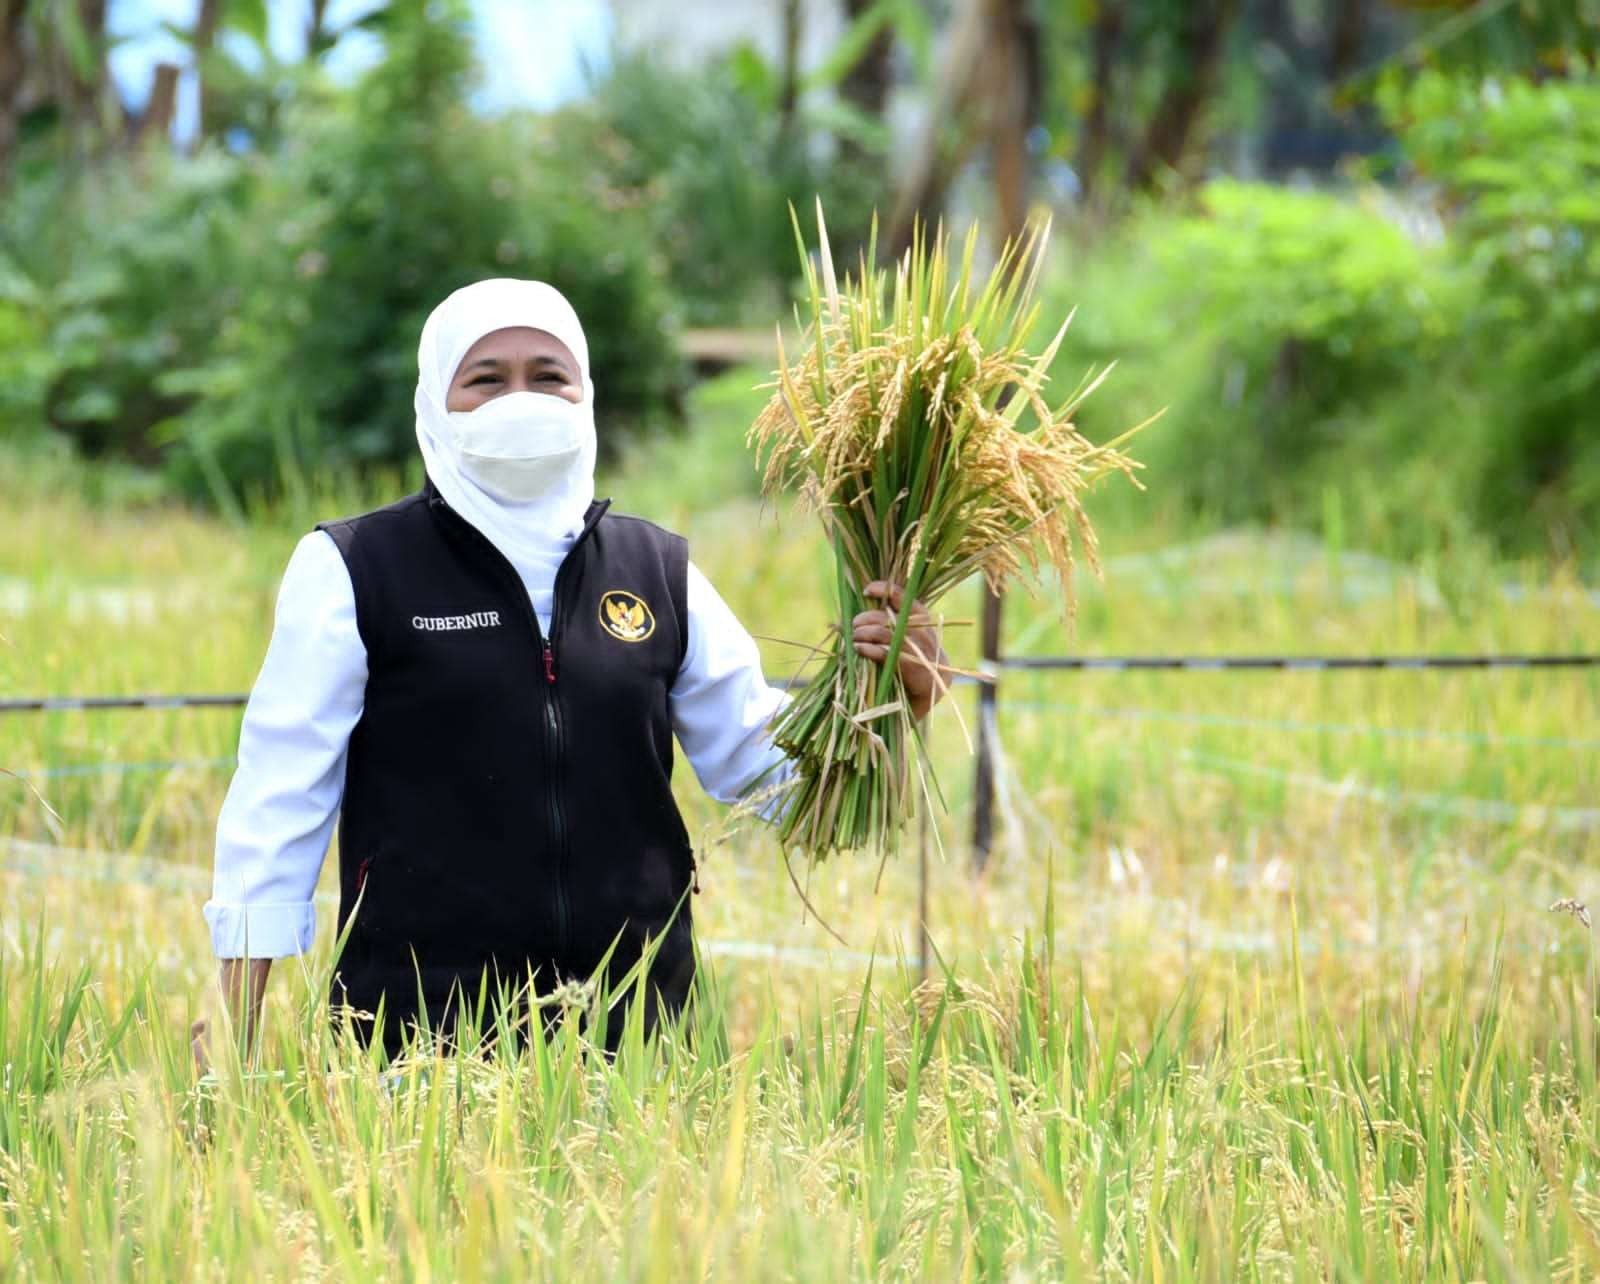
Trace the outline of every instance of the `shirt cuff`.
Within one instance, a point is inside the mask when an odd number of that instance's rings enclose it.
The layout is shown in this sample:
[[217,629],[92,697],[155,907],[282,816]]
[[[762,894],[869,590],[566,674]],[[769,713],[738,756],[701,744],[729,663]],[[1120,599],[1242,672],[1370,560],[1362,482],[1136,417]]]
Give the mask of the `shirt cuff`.
[[210,927],[214,954],[220,959],[274,959],[302,954],[310,947],[315,933],[315,911],[313,902],[239,904],[221,903],[213,900],[204,905],[204,915]]

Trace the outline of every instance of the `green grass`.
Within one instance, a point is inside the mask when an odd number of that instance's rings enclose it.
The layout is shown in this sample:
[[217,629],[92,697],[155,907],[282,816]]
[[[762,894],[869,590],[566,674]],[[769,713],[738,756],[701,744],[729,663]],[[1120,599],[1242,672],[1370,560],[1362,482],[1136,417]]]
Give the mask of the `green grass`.
[[[304,966],[277,969],[263,1048],[248,1072],[224,1055],[214,1082],[196,1086],[187,1058],[188,1021],[214,1010],[212,961],[200,912],[225,769],[33,776],[58,822],[15,780],[0,788],[0,1278],[813,1279],[1587,1279],[1600,1271],[1600,1153],[1592,943],[1580,922],[1546,909],[1557,897],[1588,897],[1600,856],[1600,677],[1586,672],[1471,674],[1013,675],[1001,696],[1002,828],[989,873],[969,876],[970,762],[954,707],[935,715],[932,747],[951,810],[937,820],[929,919],[939,961],[925,985],[916,978],[916,863],[840,859],[811,873],[807,895],[848,948],[802,911],[768,835],[705,801],[684,769],[679,794],[704,854],[696,915],[708,982],[693,1039],[598,1060],[569,1032],[516,1061],[415,1061],[391,1079],[324,1034],[319,998],[332,947],[326,932]],[[1561,571],[1440,555],[1398,567],[1361,554],[1364,532],[1309,542],[1272,530],[1204,540],[1169,515],[1154,476],[1149,506],[1108,505],[1106,585],[1083,584],[1074,635],[1049,596],[1008,604],[1009,645],[1023,652],[1593,650],[1598,615]],[[237,525],[140,502],[139,490],[29,463],[0,513],[0,695],[246,689],[263,653],[282,561],[310,521],[371,499],[331,482]],[[740,435],[758,403],[739,375],[702,390],[686,436],[635,456],[601,491],[690,535],[696,559],[754,632],[815,642],[828,615],[830,560],[806,518],[762,509]],[[101,763],[205,762],[232,754],[237,713],[198,711],[0,717],[0,765],[30,774]],[[798,650],[767,641],[770,671],[792,671]],[[957,661],[974,656],[972,628],[949,632]]]

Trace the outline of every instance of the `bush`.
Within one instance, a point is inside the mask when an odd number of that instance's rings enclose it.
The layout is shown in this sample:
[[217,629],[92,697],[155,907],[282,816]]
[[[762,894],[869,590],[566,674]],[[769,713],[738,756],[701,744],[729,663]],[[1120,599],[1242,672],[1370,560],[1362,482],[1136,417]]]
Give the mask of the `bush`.
[[663,292],[636,240],[615,237],[582,188],[551,161],[556,148],[521,121],[483,121],[464,107],[469,61],[464,36],[457,24],[423,20],[391,27],[388,56],[338,112],[320,111],[296,122],[249,215],[255,254],[241,270],[246,282],[239,309],[224,325],[212,360],[173,379],[197,399],[176,427],[192,449],[184,478],[255,482],[270,479],[286,455],[332,469],[414,459],[413,404],[416,340],[428,311],[451,290],[485,276],[512,275],[545,278],[565,292],[587,324],[603,441],[611,448],[628,429],[674,414],[683,382]]
[[1083,305],[1056,370],[1075,383],[1086,365],[1116,358],[1122,366],[1085,406],[1085,423],[1095,432],[1108,433],[1166,406],[1169,412],[1140,442],[1156,490],[1177,490],[1186,509],[1219,521],[1248,521],[1315,512],[1328,459],[1365,435],[1393,390],[1417,368],[1439,360],[1458,305],[1448,274],[1439,271],[1436,255],[1419,247],[1377,209],[1330,193],[1293,191],[1266,185],[1219,181],[1206,186],[1193,213],[1150,212],[1097,252],[1055,311],[1077,302]]
[[1254,516],[1273,500],[1273,487],[1294,483],[1328,453],[1361,433],[1377,405],[1419,364],[1432,364],[1452,323],[1452,291],[1427,254],[1379,212],[1326,193],[1298,192],[1261,185],[1217,182],[1205,189],[1202,215],[1179,220],[1157,247],[1157,262],[1169,281],[1184,283],[1173,312],[1181,325],[1210,338],[1213,398],[1196,412],[1170,460],[1188,480],[1194,501],[1230,516]]
[[1564,556],[1593,551],[1600,536],[1600,278],[1600,80],[1470,85],[1432,74],[1389,96],[1385,104],[1412,165],[1439,188],[1453,259],[1473,294],[1461,334],[1468,357],[1465,373],[1493,412],[1467,426],[1479,473],[1470,498],[1479,520],[1502,544],[1516,548],[1546,544]]
[[1149,212],[1089,254],[1058,290],[1056,311],[1082,305],[1056,371],[1075,383],[1086,365],[1118,357],[1122,366],[1084,408],[1085,428],[1104,436],[1166,405],[1169,414],[1138,444],[1153,492],[1212,522],[1286,521],[1313,527],[1334,513],[1360,537],[1409,554],[1485,540],[1501,555],[1551,554],[1596,567],[1600,533],[1600,131],[1600,82],[1573,81],[1476,87],[1426,75],[1385,102],[1414,179],[1391,190],[1368,186],[1351,196],[1230,182],[1208,184],[1192,210]]
[[684,382],[666,293],[639,237],[620,236],[585,185],[560,168],[561,150],[536,121],[485,121],[466,110],[472,63],[461,10],[406,0],[388,11],[386,59],[349,92],[312,94],[283,110],[278,150],[235,155],[209,148],[188,159],[143,155],[107,166],[5,212],[9,244],[27,244],[28,275],[0,260],[0,332],[19,336],[0,359],[10,422],[48,421],[92,453],[112,452],[158,465],[184,490],[230,504],[242,491],[271,491],[296,472],[415,462],[413,396],[417,339],[428,310],[457,286],[488,275],[542,276],[566,292],[588,326],[604,447],[641,426],[675,419]]
[[0,351],[0,379],[7,430],[19,434],[47,425],[68,435],[89,455],[117,454],[149,462],[159,453],[154,428],[184,406],[186,400],[161,388],[163,374],[206,356],[222,320],[237,302],[238,218],[251,183],[247,168],[234,158],[208,152],[190,161],[170,162],[154,154],[99,167],[66,182],[52,181],[25,189],[6,211],[6,240],[16,250],[5,270],[0,326],[10,332]]

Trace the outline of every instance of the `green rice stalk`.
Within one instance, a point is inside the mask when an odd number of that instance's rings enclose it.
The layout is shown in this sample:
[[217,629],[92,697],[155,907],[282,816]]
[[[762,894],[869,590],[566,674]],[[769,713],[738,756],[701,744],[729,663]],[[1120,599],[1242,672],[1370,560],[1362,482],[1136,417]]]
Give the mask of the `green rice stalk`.
[[[924,754],[898,667],[915,599],[930,605],[976,573],[998,591],[1022,571],[1054,570],[1071,613],[1071,578],[1079,548],[1098,572],[1098,545],[1081,501],[1087,487],[1110,472],[1132,477],[1136,464],[1112,444],[1095,446],[1078,433],[1069,416],[1105,372],[1053,410],[1043,396],[1070,316],[1036,355],[1023,349],[1040,316],[1035,294],[1049,228],[1041,224],[1005,249],[985,280],[975,279],[976,227],[954,256],[946,232],[916,228],[910,249],[892,270],[875,268],[869,255],[842,282],[835,276],[823,213],[818,205],[818,265],[811,264],[797,217],[793,220],[807,289],[809,324],[793,364],[781,347],[773,396],[750,430],[769,494],[792,489],[818,513],[834,551],[838,612],[813,679],[774,723],[774,740],[795,763],[792,795],[779,827],[781,841],[815,859],[846,849],[893,850],[915,804],[911,753]],[[868,605],[861,589],[875,579],[899,584],[906,595],[881,669],[859,658],[851,642],[851,619]]]

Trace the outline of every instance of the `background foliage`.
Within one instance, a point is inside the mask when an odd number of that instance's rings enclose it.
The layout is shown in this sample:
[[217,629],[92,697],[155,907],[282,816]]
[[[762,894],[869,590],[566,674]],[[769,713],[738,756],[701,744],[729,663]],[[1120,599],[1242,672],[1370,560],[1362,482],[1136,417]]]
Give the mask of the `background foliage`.
[[[744,41],[690,65],[620,46],[580,98],[550,113],[478,111],[465,1],[392,0],[359,21],[384,53],[353,83],[334,81],[322,64],[340,37],[315,5],[301,61],[272,52],[260,0],[206,0],[185,36],[203,73],[200,136],[179,149],[124,106],[99,81],[108,40],[102,8],[19,1],[14,50],[52,75],[8,89],[4,23],[0,35],[0,433],[14,453],[60,437],[85,457],[151,471],[168,488],[232,509],[244,495],[304,487],[308,473],[414,469],[410,405],[415,336],[428,309],[457,284],[496,273],[550,278],[588,318],[607,446],[674,427],[689,377],[679,340],[688,326],[769,325],[787,313],[796,263],[786,210],[821,194],[842,256],[863,241],[875,206],[892,244],[912,212],[1002,223],[1049,205],[1061,216],[1050,285],[1057,312],[1080,306],[1057,376],[1075,383],[1090,363],[1123,363],[1084,413],[1105,432],[1167,406],[1142,446],[1159,499],[1196,522],[1354,523],[1363,538],[1415,551],[1461,542],[1594,563],[1600,459],[1593,407],[1600,378],[1600,86],[1592,67],[1597,19],[1586,4],[1439,6],[1357,3],[956,4],[944,13],[906,0],[846,0],[839,47],[810,68],[794,61],[802,5],[787,5],[778,55]],[[904,98],[941,125],[920,135],[890,110]],[[979,12],[1008,14],[1011,28],[975,25]],[[1000,219],[978,194],[994,182]]]
[[1413,555],[1455,540],[1481,538],[1500,551],[1573,557],[1592,569],[1600,530],[1600,202],[1600,84],[1590,79],[1476,84],[1436,73],[1387,88],[1381,101],[1395,140],[1385,185],[1365,180],[1350,190],[1314,191],[1216,178],[1180,208],[1155,208],[1129,222],[1063,279],[1061,306],[1077,301],[1083,317],[1059,363],[1061,377],[1074,377],[1086,363],[1122,357],[1123,367],[1084,413],[1106,429],[1166,405],[1169,414],[1141,443],[1153,474],[1178,486],[1183,506],[1205,521],[1325,521],[1329,498],[1356,513],[1375,542]]

